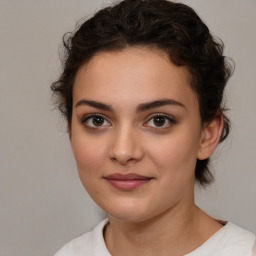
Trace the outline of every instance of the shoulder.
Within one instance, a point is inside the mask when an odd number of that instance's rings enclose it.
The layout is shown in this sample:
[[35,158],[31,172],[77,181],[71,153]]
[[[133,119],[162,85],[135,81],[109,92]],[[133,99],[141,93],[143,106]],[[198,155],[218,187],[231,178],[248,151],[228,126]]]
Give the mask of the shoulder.
[[219,256],[256,256],[255,250],[256,244],[256,239],[254,234],[230,222],[227,223],[227,224],[211,237],[207,241],[194,251],[186,255],[189,256]]
[[254,234],[249,231],[242,228],[230,222],[224,227],[223,240],[223,246],[225,250],[226,253],[234,253],[231,255],[246,255],[251,256],[256,254],[253,254],[253,249],[256,245],[256,239]]
[[228,222],[226,226],[223,228],[226,228],[226,232],[230,234],[231,237],[235,237],[246,240],[255,241],[255,235],[249,231],[241,227],[236,225],[231,222]]
[[82,256],[101,255],[107,256],[109,255],[106,248],[104,241],[103,234],[103,230],[108,221],[109,220],[105,219],[96,226],[92,231],[88,232],[81,236],[69,242],[56,253],[55,256]]

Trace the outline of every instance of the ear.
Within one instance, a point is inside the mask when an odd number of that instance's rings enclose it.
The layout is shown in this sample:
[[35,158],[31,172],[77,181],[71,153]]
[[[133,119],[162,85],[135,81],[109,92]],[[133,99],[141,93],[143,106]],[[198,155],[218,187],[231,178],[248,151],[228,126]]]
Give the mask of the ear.
[[223,117],[224,116],[220,115],[214,118],[211,122],[206,124],[203,129],[201,136],[201,140],[199,149],[197,157],[199,160],[203,160],[208,158],[210,157],[217,146],[219,142],[222,133],[223,127]]

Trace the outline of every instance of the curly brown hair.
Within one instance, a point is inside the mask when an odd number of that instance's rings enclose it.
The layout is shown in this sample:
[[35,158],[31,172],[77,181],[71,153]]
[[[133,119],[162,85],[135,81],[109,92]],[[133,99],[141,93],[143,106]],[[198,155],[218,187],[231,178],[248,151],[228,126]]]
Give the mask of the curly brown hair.
[[[224,126],[220,140],[221,143],[229,135],[230,125],[229,119],[224,114],[223,94],[226,83],[232,72],[232,67],[227,58],[223,54],[223,50],[224,46],[221,40],[214,38],[207,27],[192,8],[180,3],[176,3],[164,0],[124,0],[117,4],[103,9],[99,11],[92,17],[86,21],[73,33],[68,33],[64,35],[63,42],[65,49],[63,64],[63,70],[58,80],[50,86],[56,99],[56,105],[65,117],[70,128],[72,119],[73,89],[74,80],[79,67],[88,62],[99,52],[114,51],[119,51],[128,47],[139,46],[143,46],[154,47],[162,50],[168,54],[171,62],[179,66],[185,66],[189,72],[190,76],[192,89],[196,92],[198,99],[202,124],[212,121],[215,117],[219,115],[224,117]],[[214,178],[209,169],[209,158],[204,160],[197,160],[195,172],[195,177],[202,185],[211,183]]]

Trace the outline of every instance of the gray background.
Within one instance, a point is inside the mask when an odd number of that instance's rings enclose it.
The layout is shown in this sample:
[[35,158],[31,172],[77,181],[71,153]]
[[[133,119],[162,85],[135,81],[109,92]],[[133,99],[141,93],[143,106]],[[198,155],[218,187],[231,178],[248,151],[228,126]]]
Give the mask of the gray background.
[[[51,1],[17,0],[0,0],[0,9],[0,148],[0,256],[42,256],[52,255],[66,242],[92,228],[104,215],[90,199],[80,183],[69,144],[65,124],[56,111],[52,111],[49,86],[59,73],[58,49],[63,33],[72,30],[79,19],[87,16],[110,2],[101,0],[55,0]],[[218,218],[232,221],[256,233],[256,188],[255,184],[256,174],[256,158],[255,154],[256,138],[255,100],[256,90],[256,70],[255,66],[256,52],[256,35],[255,31],[256,19],[256,0],[186,0],[182,1],[194,7],[210,27],[212,32],[222,38],[226,45],[225,54],[232,57],[236,63],[236,71],[227,88],[227,101],[230,108],[229,114],[233,122],[231,139],[219,148],[214,157],[216,180],[215,184],[205,190],[197,189],[196,198],[199,205],[211,214]]]

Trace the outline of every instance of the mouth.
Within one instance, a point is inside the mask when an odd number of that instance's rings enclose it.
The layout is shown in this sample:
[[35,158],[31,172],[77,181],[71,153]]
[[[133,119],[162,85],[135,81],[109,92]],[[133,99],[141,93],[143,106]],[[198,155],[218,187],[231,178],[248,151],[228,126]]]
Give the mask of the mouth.
[[108,182],[114,187],[120,190],[128,191],[133,190],[146,184],[152,180],[153,180],[153,177],[148,177],[139,175],[134,173],[124,174],[115,173],[104,177],[104,179]]

